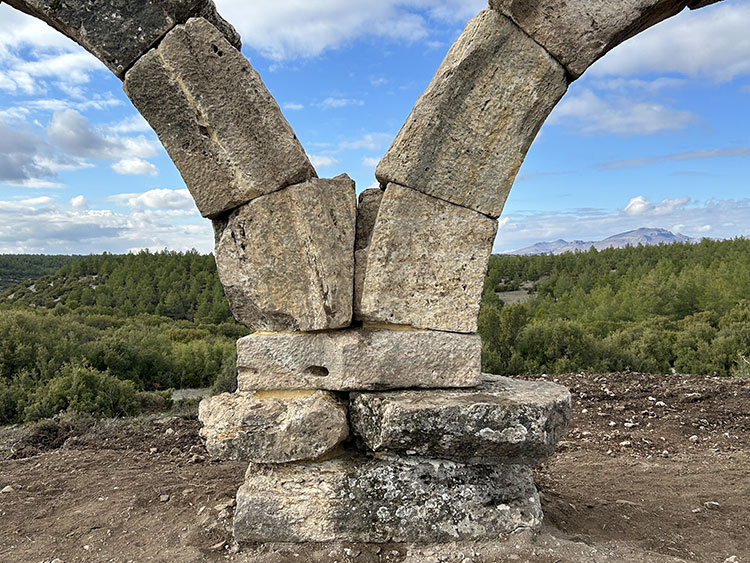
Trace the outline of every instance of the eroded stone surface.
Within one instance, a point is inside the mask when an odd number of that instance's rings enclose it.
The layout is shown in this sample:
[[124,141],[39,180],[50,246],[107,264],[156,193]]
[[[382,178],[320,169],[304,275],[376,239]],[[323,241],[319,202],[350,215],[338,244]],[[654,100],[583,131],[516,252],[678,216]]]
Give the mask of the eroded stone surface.
[[489,0],[490,7],[509,17],[567,68],[573,78],[577,78],[592,64],[606,53],[621,43],[655,24],[680,12],[688,3],[684,0],[620,0],[613,2],[582,0]]
[[153,128],[183,177],[200,211],[204,216],[213,218],[250,200],[317,176],[312,165],[277,104],[254,69],[240,52],[228,43],[217,29],[204,19],[192,18],[183,26],[174,27],[156,49],[145,54],[125,76],[124,89],[136,107]]
[[491,10],[485,10],[469,22],[464,32],[451,48],[424,94],[420,97],[397,137],[375,171],[380,183],[394,182],[478,211],[492,217],[500,215],[514,179],[532,142],[545,119],[567,89],[565,69],[507,18]]
[[383,195],[383,190],[376,188],[370,188],[360,193],[357,216],[357,230],[355,248],[354,318],[361,321],[361,298],[367,262],[367,249],[370,243],[379,208]]
[[335,449],[349,434],[346,408],[332,393],[322,391],[225,393],[204,399],[199,406],[199,419],[203,425],[200,432],[209,454],[223,459],[249,461],[259,463],[282,463],[320,458]]
[[177,24],[184,23],[191,17],[200,16],[212,23],[235,48],[239,49],[241,45],[240,38],[233,27],[219,16],[212,0],[162,0],[158,1],[134,0],[6,0],[9,5],[44,21],[78,43],[99,59],[120,78],[140,57],[157,44],[162,37]]
[[368,448],[374,451],[479,462],[534,463],[552,454],[556,444],[565,433],[571,414],[571,398],[568,389],[553,383],[540,381],[534,382],[485,374],[482,386],[475,389],[459,390],[413,390],[370,393],[351,393],[350,415],[353,431],[360,436]]
[[241,391],[260,389],[299,389],[312,388],[333,390],[384,389],[419,387],[465,387],[478,385],[481,381],[481,342],[479,336],[430,331],[380,329],[376,328],[358,328],[320,333],[299,333],[253,334],[238,340],[238,384]]
[[533,483],[531,468],[521,465],[466,465],[443,461],[396,458],[372,459],[359,454],[350,455],[321,463],[293,464],[272,467],[252,465],[248,468],[245,482],[238,491],[234,523],[235,538],[239,543],[266,542],[318,542],[342,540],[360,542],[441,542],[457,540],[485,539],[525,529],[536,529],[541,525],[542,515],[538,495]]
[[390,184],[386,189],[368,250],[361,302],[361,317],[368,321],[407,325],[421,328],[469,333],[476,332],[479,307],[487,265],[497,230],[497,221],[473,211],[395,184]]
[[273,331],[291,330],[309,331],[339,328],[349,325],[352,317],[356,202],[354,181],[343,175],[333,179],[314,179],[256,199],[234,211],[224,220],[214,222],[216,236],[215,253],[219,275],[235,318],[254,330]]

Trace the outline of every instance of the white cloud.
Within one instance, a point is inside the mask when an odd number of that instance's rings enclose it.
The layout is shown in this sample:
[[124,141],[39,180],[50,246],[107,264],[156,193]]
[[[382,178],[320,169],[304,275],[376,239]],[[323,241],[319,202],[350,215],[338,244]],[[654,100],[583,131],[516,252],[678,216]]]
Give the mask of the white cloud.
[[338,97],[328,97],[318,104],[321,107],[329,109],[338,108],[349,106],[360,106],[364,105],[364,101],[359,99],[344,98]]
[[393,140],[394,136],[388,133],[366,133],[359,138],[351,141],[345,141],[340,144],[340,148],[345,149],[360,149],[377,150],[382,148],[387,143],[389,143]]
[[239,30],[245,44],[276,60],[316,56],[328,49],[339,47],[353,40],[364,37],[377,37],[405,43],[422,40],[429,37],[431,29],[431,19],[461,24],[486,7],[486,0],[379,0],[375,2],[362,0],[334,0],[302,2],[298,0],[277,0],[273,2],[247,2],[243,0],[216,0],[217,5],[221,14]]
[[310,155],[310,160],[314,167],[325,167],[333,165],[338,163],[339,161],[333,157],[329,155]]
[[693,114],[687,111],[674,110],[654,102],[636,101],[625,97],[610,101],[602,99],[589,89],[584,89],[578,94],[565,96],[549,117],[547,123],[554,125],[564,125],[571,131],[585,134],[604,133],[612,133],[624,135],[645,135],[683,129],[696,119]]
[[380,158],[374,157],[363,157],[362,159],[362,163],[364,166],[371,167],[376,167],[379,162],[380,162]]
[[725,2],[695,11],[686,10],[677,17],[671,18],[631,39],[615,49],[590,68],[588,73],[597,76],[614,75],[625,76],[649,73],[677,73],[693,77],[704,77],[718,82],[730,80],[737,76],[750,74],[750,35],[747,31],[747,23],[750,19],[750,5],[746,2]]
[[117,133],[151,132],[152,128],[141,114],[135,114],[116,123],[110,127],[110,131]]
[[643,196],[636,196],[630,200],[623,210],[627,215],[663,215],[671,213],[677,209],[683,208],[691,202],[689,196],[673,199],[666,198],[657,204],[650,201]]
[[159,170],[156,166],[149,162],[134,156],[133,158],[123,159],[112,164],[111,167],[117,174],[126,175],[142,175],[153,176],[158,175]]
[[140,193],[130,193],[118,194],[108,197],[109,201],[135,209],[145,209],[190,210],[194,210],[195,206],[192,197],[187,189],[179,189],[175,190],[167,189],[154,189]]
[[288,102],[288,103],[283,104],[283,109],[290,111],[299,111],[304,109],[304,105],[299,103],[292,102]]
[[739,146],[719,149],[706,149],[682,152],[656,156],[626,159],[605,163],[600,167],[607,170],[613,170],[653,165],[659,164],[672,161],[688,161],[731,157],[750,158],[750,147]]
[[84,210],[88,209],[88,203],[83,195],[79,195],[72,198],[70,202],[71,207],[75,210]]

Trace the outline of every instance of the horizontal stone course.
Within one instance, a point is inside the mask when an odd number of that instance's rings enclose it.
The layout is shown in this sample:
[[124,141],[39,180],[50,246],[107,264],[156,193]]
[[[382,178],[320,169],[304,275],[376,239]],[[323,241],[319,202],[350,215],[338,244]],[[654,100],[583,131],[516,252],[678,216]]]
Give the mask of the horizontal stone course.
[[491,10],[485,10],[467,24],[466,29],[449,51],[426,90],[418,100],[402,128],[376,169],[376,175],[381,184],[398,183],[495,218],[499,217],[517,173],[532,142],[545,119],[566,91],[567,83],[564,68],[539,45],[507,18]]
[[475,389],[455,390],[414,390],[351,394],[350,417],[353,431],[362,438],[365,445],[373,451],[484,463],[535,463],[552,454],[555,446],[565,433],[571,416],[571,398],[568,389],[550,382],[523,380],[485,374],[483,384]]
[[199,404],[199,419],[203,425],[200,432],[210,454],[221,459],[249,461],[259,463],[282,463],[317,459],[333,451],[349,434],[346,407],[333,394],[323,391],[283,391],[274,393],[225,393],[205,399]]
[[180,172],[202,215],[214,218],[255,198],[314,177],[316,173],[296,136],[258,74],[240,52],[227,42],[218,30],[203,18],[194,18],[169,32],[157,49],[149,51],[127,73],[124,83],[125,92],[156,133]]
[[333,179],[314,179],[253,200],[232,212],[225,219],[214,221],[216,238],[215,255],[219,276],[235,318],[250,328],[262,331],[315,331],[348,326],[352,320],[356,202],[354,181],[343,175]]
[[539,497],[533,483],[531,468],[522,465],[474,466],[442,461],[390,457],[374,459],[355,452],[326,462],[275,466],[249,465],[244,483],[238,491],[234,522],[235,539],[240,543],[349,541],[356,542],[440,542],[489,538],[526,529],[539,529],[542,518]]
[[420,330],[395,330],[375,328],[355,328],[317,333],[256,333],[238,340],[238,384],[241,391],[264,389],[306,389],[313,388],[342,391],[424,387],[471,387],[481,382],[481,341],[479,336]]
[[140,57],[157,44],[164,35],[177,24],[185,23],[190,17],[203,17],[220,30],[223,36],[238,50],[241,46],[240,37],[232,26],[219,16],[212,0],[161,0],[157,1],[133,0],[7,0],[8,5],[39,18],[75,41],[99,59],[120,78]]
[[474,333],[477,329],[477,319],[486,270],[497,230],[497,221],[476,212],[396,184],[389,184],[382,199],[367,254],[362,286],[360,313],[362,319],[369,322],[408,325],[419,328],[467,333]]

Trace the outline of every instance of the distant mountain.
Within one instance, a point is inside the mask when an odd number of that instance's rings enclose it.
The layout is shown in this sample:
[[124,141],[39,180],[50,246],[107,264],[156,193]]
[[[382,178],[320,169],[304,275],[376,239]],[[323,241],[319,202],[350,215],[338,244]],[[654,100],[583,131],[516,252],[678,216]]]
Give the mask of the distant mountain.
[[700,240],[679,234],[675,234],[665,229],[653,228],[641,228],[634,230],[614,235],[600,241],[589,241],[575,240],[570,242],[560,239],[553,241],[537,243],[531,246],[507,253],[514,255],[533,255],[546,253],[558,255],[566,252],[585,251],[589,250],[592,246],[598,250],[609,248],[623,248],[627,246],[650,245],[681,243],[696,243]]

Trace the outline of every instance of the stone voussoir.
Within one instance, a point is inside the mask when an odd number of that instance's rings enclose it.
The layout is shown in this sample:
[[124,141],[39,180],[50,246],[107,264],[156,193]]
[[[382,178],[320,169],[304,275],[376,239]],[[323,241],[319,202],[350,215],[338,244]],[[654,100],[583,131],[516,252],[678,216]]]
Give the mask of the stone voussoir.
[[568,389],[554,383],[542,381],[528,381],[485,374],[483,384],[476,389],[458,390],[414,390],[368,393],[351,393],[350,416],[353,432],[359,436],[371,451],[457,460],[474,463],[536,463],[552,454],[555,446],[565,433],[571,416],[571,398]]
[[349,430],[346,407],[330,392],[312,390],[308,391],[294,391],[225,393],[205,399],[199,404],[199,419],[203,425],[200,432],[211,455],[222,459],[248,461],[258,463],[282,463],[317,459],[330,453],[348,437]]
[[171,30],[156,49],[149,51],[127,72],[124,83],[125,91],[139,111],[152,127],[177,167],[203,216],[214,218],[255,198],[313,178],[316,173],[296,136],[258,74],[243,55],[229,43],[217,29],[203,18],[194,18]]
[[225,219],[213,221],[216,235],[215,254],[219,276],[235,318],[250,328],[261,331],[317,331],[348,326],[352,320],[356,199],[354,183],[346,174],[333,179],[314,179],[253,200],[232,212]]
[[427,329],[467,333],[476,332],[481,295],[488,263],[498,226],[497,221],[479,213],[396,184],[389,184],[383,197],[367,254],[360,309],[361,318],[367,322],[406,325]]
[[238,340],[238,385],[240,390],[313,388],[339,391],[388,389],[418,387],[471,387],[481,383],[481,341],[478,335],[419,330],[396,330],[364,327],[315,333],[256,333]]
[[239,50],[241,46],[240,38],[235,29],[220,16],[211,0],[162,0],[158,1],[136,0],[5,0],[9,5],[40,19],[75,41],[99,59],[115,74],[122,79],[127,70],[177,24],[185,23],[191,16],[203,17],[219,29],[228,42]]
[[444,461],[390,457],[374,459],[355,452],[332,460],[318,463],[271,466],[249,465],[244,484],[238,490],[234,521],[234,536],[239,543],[352,541],[357,542],[438,542],[485,539],[524,530],[537,530],[543,521],[539,497],[533,482],[531,467],[523,465],[467,465]]
[[398,183],[495,218],[499,217],[517,173],[532,142],[549,113],[567,90],[565,69],[538,44],[506,17],[488,8],[468,23],[464,32],[452,47],[376,170],[376,175],[381,184]]
[[[677,14],[689,3],[684,0],[619,0],[614,2],[583,0],[489,0],[490,7],[511,19],[545,49],[567,69],[573,79],[577,78],[598,59],[621,43],[661,21]],[[698,0],[692,3],[696,8],[707,4]]]

